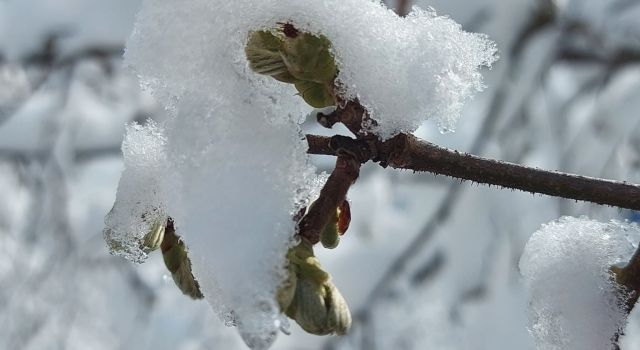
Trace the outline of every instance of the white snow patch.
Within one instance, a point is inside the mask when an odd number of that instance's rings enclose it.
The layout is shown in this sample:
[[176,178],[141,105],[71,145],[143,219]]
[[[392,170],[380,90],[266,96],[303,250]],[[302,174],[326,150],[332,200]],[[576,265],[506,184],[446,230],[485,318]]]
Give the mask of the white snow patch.
[[599,350],[612,348],[612,336],[625,326],[626,316],[618,286],[612,281],[609,270],[612,265],[625,264],[633,253],[640,238],[640,229],[637,225],[614,221],[607,223],[590,220],[585,217],[578,218],[565,217],[545,225],[531,236],[520,261],[520,268],[529,296],[530,330],[536,341],[538,349],[562,349]]
[[[202,89],[214,96],[221,87],[219,77],[220,70],[237,74],[237,79],[252,80],[253,92],[291,100],[295,92],[284,84],[254,74],[248,70],[243,50],[249,30],[275,27],[278,22],[290,22],[301,30],[324,35],[330,39],[340,72],[337,81],[341,95],[346,99],[358,98],[380,125],[372,129],[384,139],[400,132],[413,132],[427,119],[434,119],[443,131],[453,130],[464,101],[483,87],[478,67],[491,65],[496,58],[496,46],[483,35],[464,32],[456,22],[446,17],[440,17],[432,10],[422,10],[416,7],[406,18],[401,18],[378,2],[366,0],[332,0],[326,1],[274,0],[257,2],[245,0],[228,2],[220,1],[187,0],[178,7],[171,1],[162,0],[145,3],[136,28],[127,48],[126,59],[141,76],[144,84],[152,89],[162,101],[184,95],[187,90]],[[299,109],[289,107],[279,117],[286,117],[287,112],[300,115]]]

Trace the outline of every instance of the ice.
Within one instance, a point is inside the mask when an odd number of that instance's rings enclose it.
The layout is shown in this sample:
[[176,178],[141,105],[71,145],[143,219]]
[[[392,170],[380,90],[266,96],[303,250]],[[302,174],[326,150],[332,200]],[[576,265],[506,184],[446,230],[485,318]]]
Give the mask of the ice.
[[[208,302],[226,322],[237,325],[245,342],[254,349],[266,349],[274,340],[281,316],[273,297],[282,280],[285,254],[292,242],[295,229],[291,216],[307,203],[323,178],[318,179],[308,164],[306,145],[299,126],[310,109],[291,86],[251,72],[243,48],[252,30],[275,27],[288,21],[300,30],[327,36],[333,44],[333,51],[340,70],[337,82],[339,93],[346,99],[358,98],[380,125],[371,129],[384,139],[402,131],[414,131],[425,119],[434,118],[442,129],[452,129],[463,101],[482,86],[478,66],[489,65],[495,58],[495,46],[482,35],[464,33],[454,21],[417,8],[407,19],[400,18],[379,3],[366,0],[326,1],[321,2],[308,0],[232,1],[185,0],[178,7],[173,0],[144,1],[133,33],[127,44],[125,62],[138,76],[141,83],[173,114],[162,126],[166,140],[161,147],[166,157],[162,172],[153,167],[127,166],[122,178],[115,209],[119,210],[120,197],[143,198],[133,207],[158,208],[160,214],[171,216],[189,249],[194,273]],[[109,217],[116,222],[140,222],[140,211],[124,210]],[[129,224],[117,227],[134,228],[133,240],[140,240],[140,227]],[[157,193],[156,197],[137,197],[143,193]],[[125,187],[134,193],[124,195]]]
[[125,168],[119,183],[114,206],[105,219],[106,226],[104,233],[111,252],[136,262],[142,262],[148,256],[143,250],[140,243],[156,221],[166,221],[164,173],[169,171],[165,150],[166,139],[161,128],[152,121],[148,121],[145,126],[133,123],[128,126],[122,147]]
[[623,295],[612,281],[609,270],[612,265],[625,265],[634,251],[634,247],[640,239],[640,229],[637,225],[614,221],[607,223],[590,220],[585,217],[578,218],[565,217],[545,225],[531,236],[520,261],[520,268],[529,296],[530,332],[534,337],[539,349],[578,349],[585,350],[608,349],[612,348],[612,337],[626,325],[626,314],[622,306]]

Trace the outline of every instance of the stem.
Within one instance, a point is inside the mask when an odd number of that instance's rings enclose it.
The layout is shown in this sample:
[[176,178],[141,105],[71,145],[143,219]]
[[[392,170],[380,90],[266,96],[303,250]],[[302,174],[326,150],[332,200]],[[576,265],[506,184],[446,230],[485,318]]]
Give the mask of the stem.
[[339,205],[343,202],[350,187],[355,181],[359,175],[360,163],[354,158],[347,154],[340,154],[337,159],[335,168],[322,189],[318,199],[310,205],[308,213],[302,219],[299,224],[299,235],[311,244],[315,244],[319,242],[321,233],[332,214],[334,215]]
[[[368,148],[372,160],[379,160],[382,166],[388,165],[394,168],[428,172],[480,183],[570,199],[585,201],[635,210],[640,210],[640,186],[633,184],[539,169],[480,157],[440,147],[409,134],[400,134],[386,141],[355,140],[342,136],[327,137],[307,136],[314,141],[309,144],[308,154],[332,154],[331,147],[327,146],[334,140],[339,139],[341,144],[350,144],[355,148]],[[358,159],[363,162],[370,159]]]

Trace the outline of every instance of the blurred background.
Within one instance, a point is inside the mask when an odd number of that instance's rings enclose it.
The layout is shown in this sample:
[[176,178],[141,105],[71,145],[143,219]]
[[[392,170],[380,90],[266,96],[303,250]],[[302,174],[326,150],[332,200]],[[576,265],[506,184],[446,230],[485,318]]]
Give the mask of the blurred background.
[[[141,266],[110,255],[102,237],[103,220],[114,200],[122,166],[120,148],[125,122],[166,119],[165,111],[140,89],[134,76],[121,66],[124,44],[132,28],[140,0],[0,0],[0,349],[245,349],[235,329],[225,327],[205,302],[185,298],[173,284],[158,252]],[[353,222],[339,249],[332,251],[318,250],[320,259],[351,306],[354,319],[353,331],[346,337],[317,337],[306,334],[294,325],[291,336],[281,334],[273,349],[535,349],[527,330],[527,300],[520,281],[518,262],[527,238],[543,224],[564,215],[585,216],[605,221],[612,219],[640,220],[640,213],[459,182],[444,177],[385,169],[368,163],[350,194]],[[388,6],[405,15],[412,6],[429,7],[458,21],[466,30],[485,33],[499,45],[500,59],[485,75],[486,90],[468,103],[455,133],[441,135],[434,124],[425,124],[415,134],[440,145],[484,156],[545,168],[640,183],[640,0],[388,0]],[[640,349],[640,317],[632,317],[622,349]],[[319,171],[330,171],[334,161],[329,157],[313,156]],[[332,134],[310,120],[304,126],[306,132]]]

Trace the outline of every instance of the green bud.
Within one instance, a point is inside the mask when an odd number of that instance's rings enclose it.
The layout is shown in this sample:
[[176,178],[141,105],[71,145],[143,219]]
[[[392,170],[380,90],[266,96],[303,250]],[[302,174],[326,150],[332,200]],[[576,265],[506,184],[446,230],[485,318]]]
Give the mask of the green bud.
[[142,250],[147,253],[154,251],[160,248],[162,242],[164,237],[165,227],[164,223],[161,221],[156,221],[152,226],[151,230],[144,236],[142,243]]
[[291,249],[288,255],[290,263],[294,265],[298,279],[310,279],[315,281],[318,283],[323,283],[329,279],[330,275],[322,269],[319,260],[314,256],[313,249],[311,245],[303,241],[297,246]]
[[[289,250],[288,255],[290,273],[294,273],[296,278],[294,295],[288,306],[284,309],[287,316],[293,319],[306,331],[312,334],[323,335],[334,333],[342,335],[347,332],[351,324],[351,316],[345,300],[330,280],[330,275],[323,271],[318,260],[313,253],[313,246],[303,241],[297,246]],[[281,308],[284,303],[280,302]],[[287,287],[291,287],[290,283]]]
[[176,285],[184,294],[189,296],[194,299],[201,299],[203,296],[199,288],[199,284],[193,275],[191,265],[186,246],[182,240],[175,234],[175,230],[172,221],[169,221],[165,231],[165,238],[162,243],[161,247],[164,261],[167,268],[171,273],[174,281]]
[[323,230],[320,235],[320,240],[324,248],[333,249],[337,247],[340,241],[340,235],[338,231],[338,210],[336,210],[334,214],[329,219]]
[[335,105],[335,100],[333,94],[332,84],[328,83],[319,83],[311,81],[299,81],[295,83],[295,87],[306,103],[315,108],[322,108]]
[[294,83],[297,81],[290,73],[281,55],[283,44],[283,38],[279,37],[271,32],[267,31],[257,31],[250,33],[248,41],[245,47],[245,53],[251,69],[257,73],[271,76],[280,81],[288,83]]
[[327,293],[323,285],[309,279],[302,279],[298,281],[295,298],[295,310],[293,313],[293,317],[302,328],[309,333],[319,335],[324,335],[329,334],[333,331],[328,327],[328,309],[325,300]]
[[338,71],[331,50],[331,43],[326,37],[313,35],[308,33],[301,33],[294,29],[295,33],[285,34],[286,30],[284,29],[271,31],[265,30],[251,32],[245,47],[245,53],[251,69],[259,74],[268,75],[282,82],[294,84],[299,93],[308,104],[316,108],[320,108],[335,105],[334,91],[333,83]]
[[282,57],[290,73],[298,80],[310,81],[323,84],[328,83],[332,83],[337,73],[337,68],[333,56],[330,51],[331,47],[330,41],[325,36],[318,36],[307,33],[301,33],[292,38],[288,37],[284,38]]
[[350,311],[344,298],[332,282],[326,282],[325,286],[328,295],[329,307],[327,319],[328,327],[338,335],[344,335],[347,333],[351,326],[352,321]]
[[351,325],[351,315],[347,303],[335,286],[329,281],[321,283],[308,279],[300,279],[297,284],[295,297],[287,311],[287,315],[292,318],[306,331],[312,334],[321,335],[334,334],[343,335],[347,333]]

